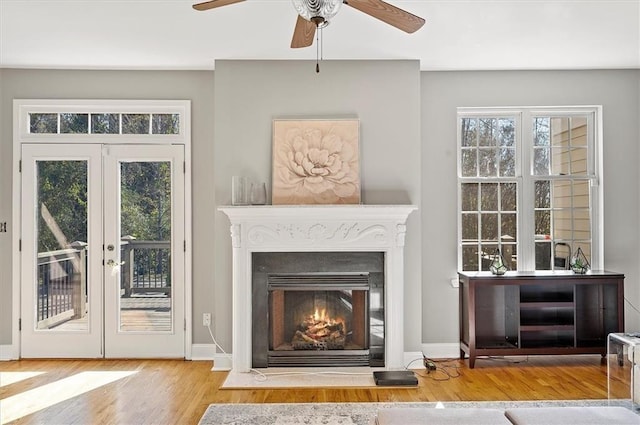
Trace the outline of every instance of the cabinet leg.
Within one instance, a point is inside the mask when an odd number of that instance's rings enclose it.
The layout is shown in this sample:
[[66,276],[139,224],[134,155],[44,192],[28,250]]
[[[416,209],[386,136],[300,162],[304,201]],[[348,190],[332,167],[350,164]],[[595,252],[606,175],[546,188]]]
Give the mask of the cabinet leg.
[[475,356],[469,355],[469,368],[472,369],[475,367]]

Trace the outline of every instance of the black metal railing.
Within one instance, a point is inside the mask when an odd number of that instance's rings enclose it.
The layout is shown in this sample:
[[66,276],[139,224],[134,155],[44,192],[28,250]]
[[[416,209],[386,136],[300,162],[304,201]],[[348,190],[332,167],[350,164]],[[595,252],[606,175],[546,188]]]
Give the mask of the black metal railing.
[[[65,321],[79,319],[85,316],[87,299],[87,262],[88,254],[86,242],[74,242],[66,249],[38,253],[37,278],[37,328],[48,329]],[[142,241],[126,235],[121,241],[121,263],[120,267],[121,283],[121,296],[128,297],[137,293],[160,293],[171,296],[171,241]]]
[[160,292],[170,296],[171,290],[171,241],[152,241],[136,240],[129,236],[122,238],[121,249],[121,285],[122,295],[126,297],[136,293],[155,293]]
[[37,328],[42,329],[50,328],[64,321],[83,317],[86,309],[86,296],[87,292],[86,277],[86,261],[87,257],[86,242],[74,242],[70,248],[38,253],[37,278]]

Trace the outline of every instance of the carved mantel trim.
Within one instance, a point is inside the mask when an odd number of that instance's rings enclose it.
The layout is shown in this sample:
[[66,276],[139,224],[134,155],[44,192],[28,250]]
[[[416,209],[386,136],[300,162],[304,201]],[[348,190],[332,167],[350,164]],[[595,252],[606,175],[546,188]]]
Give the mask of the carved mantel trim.
[[403,305],[404,297],[404,251],[407,217],[418,208],[413,205],[368,205],[270,206],[225,206],[217,209],[227,215],[230,221],[231,243],[233,250],[233,258],[232,369],[237,372],[249,372],[251,368],[251,252],[264,252],[368,251],[385,252],[385,319],[387,334],[385,338],[385,359],[387,368],[402,368],[404,349]]

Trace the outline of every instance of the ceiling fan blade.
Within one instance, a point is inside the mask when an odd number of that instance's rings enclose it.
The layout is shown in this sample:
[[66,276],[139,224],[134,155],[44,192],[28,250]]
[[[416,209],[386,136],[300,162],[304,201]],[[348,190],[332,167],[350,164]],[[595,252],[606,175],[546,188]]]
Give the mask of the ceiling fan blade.
[[291,44],[291,48],[298,48],[307,47],[312,46],[316,30],[316,24],[303,18],[299,15],[298,15]]
[[229,5],[240,2],[244,1],[246,0],[211,0],[195,4],[192,7],[196,10],[203,11],[223,6]]
[[381,0],[345,0],[342,2],[362,12],[393,26],[408,33],[413,33],[422,27],[426,23],[424,19],[387,3]]

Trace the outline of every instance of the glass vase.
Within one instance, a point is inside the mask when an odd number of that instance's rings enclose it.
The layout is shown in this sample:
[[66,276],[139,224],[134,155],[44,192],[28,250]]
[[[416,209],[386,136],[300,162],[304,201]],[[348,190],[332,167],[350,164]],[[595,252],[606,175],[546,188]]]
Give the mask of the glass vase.
[[251,205],[266,205],[266,183],[252,183],[251,185],[250,200]]

